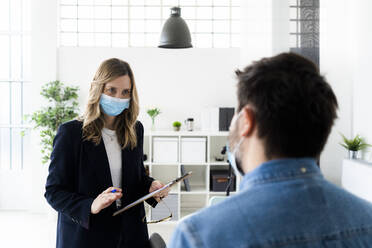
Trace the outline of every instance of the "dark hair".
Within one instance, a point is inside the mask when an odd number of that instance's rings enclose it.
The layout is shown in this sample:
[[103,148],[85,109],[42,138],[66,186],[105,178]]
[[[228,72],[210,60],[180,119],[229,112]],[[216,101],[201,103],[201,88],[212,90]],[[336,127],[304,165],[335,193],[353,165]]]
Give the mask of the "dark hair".
[[239,80],[238,91],[239,111],[247,104],[252,105],[255,113],[255,119],[257,123],[258,135],[264,141],[265,154],[269,159],[275,156],[280,157],[318,157],[323,149],[337,115],[338,102],[335,95],[330,86],[320,74],[316,65],[302,56],[291,53],[283,53],[270,58],[264,58],[247,67],[242,71],[236,71]]

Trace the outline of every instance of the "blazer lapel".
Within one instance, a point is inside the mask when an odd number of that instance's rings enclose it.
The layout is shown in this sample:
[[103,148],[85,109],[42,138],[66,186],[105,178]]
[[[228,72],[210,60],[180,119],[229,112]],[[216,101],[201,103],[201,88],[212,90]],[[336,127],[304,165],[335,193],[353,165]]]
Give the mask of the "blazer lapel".
[[129,153],[128,148],[126,148],[122,150],[122,188],[125,189],[126,189],[127,184],[128,180],[127,176],[129,175],[129,171],[127,171],[131,169],[129,167],[130,163],[129,161],[130,151]]
[[90,160],[94,169],[96,175],[103,187],[107,188],[113,185],[110,170],[109,163],[106,151],[103,140],[102,138],[101,141],[98,146],[91,142],[88,142]]

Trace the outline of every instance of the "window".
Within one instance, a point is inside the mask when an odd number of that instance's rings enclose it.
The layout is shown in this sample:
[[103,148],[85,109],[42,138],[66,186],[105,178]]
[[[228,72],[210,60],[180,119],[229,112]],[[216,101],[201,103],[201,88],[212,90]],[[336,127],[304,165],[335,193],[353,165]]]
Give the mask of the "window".
[[313,62],[319,66],[319,0],[290,0],[290,50],[306,57],[313,61]]
[[25,127],[23,120],[25,109],[25,94],[30,91],[30,22],[30,6],[31,0],[2,0],[0,3],[0,169],[23,169],[24,156],[23,152],[27,138],[21,135],[22,131]]
[[181,17],[186,21],[192,35],[193,47],[239,47],[240,20],[240,0],[60,0],[60,46],[69,46],[138,47],[156,47],[159,42],[161,30],[164,23],[170,15],[170,8],[174,6],[181,6]]

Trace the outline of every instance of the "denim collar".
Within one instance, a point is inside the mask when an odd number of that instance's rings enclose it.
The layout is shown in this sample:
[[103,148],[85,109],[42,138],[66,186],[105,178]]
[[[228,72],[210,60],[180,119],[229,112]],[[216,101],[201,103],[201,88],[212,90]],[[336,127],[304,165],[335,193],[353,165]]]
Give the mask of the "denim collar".
[[262,164],[249,173],[245,174],[240,185],[240,189],[243,190],[252,186],[256,184],[269,183],[267,182],[280,181],[287,180],[299,177],[308,177],[312,175],[316,175],[321,176],[320,170],[316,163],[316,160],[313,158],[289,158],[285,159],[277,159],[268,161]]

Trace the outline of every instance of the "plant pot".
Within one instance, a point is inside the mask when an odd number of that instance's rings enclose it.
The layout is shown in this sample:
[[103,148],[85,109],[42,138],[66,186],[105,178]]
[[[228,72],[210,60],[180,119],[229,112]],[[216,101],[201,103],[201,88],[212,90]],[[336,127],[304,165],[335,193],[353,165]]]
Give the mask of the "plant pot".
[[358,155],[359,151],[355,151],[349,150],[348,153],[348,158],[351,159],[358,159]]
[[180,127],[173,127],[173,130],[176,131],[180,131]]

